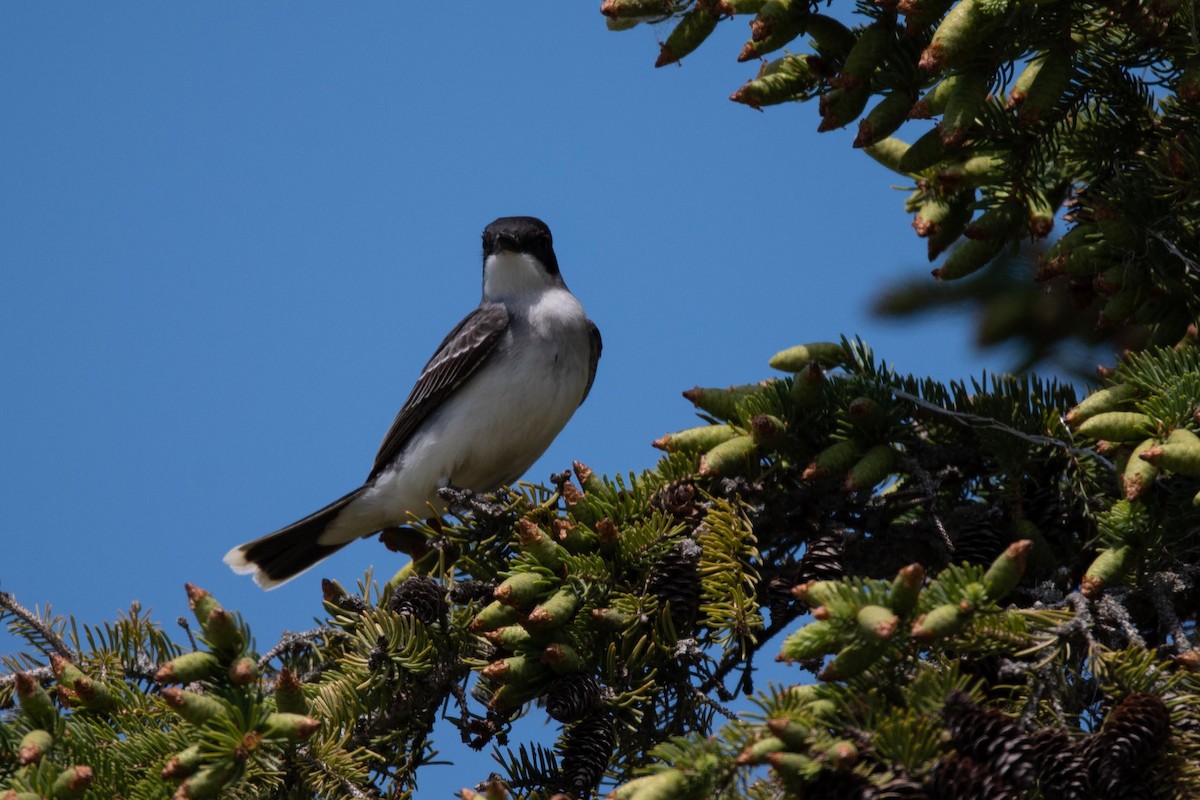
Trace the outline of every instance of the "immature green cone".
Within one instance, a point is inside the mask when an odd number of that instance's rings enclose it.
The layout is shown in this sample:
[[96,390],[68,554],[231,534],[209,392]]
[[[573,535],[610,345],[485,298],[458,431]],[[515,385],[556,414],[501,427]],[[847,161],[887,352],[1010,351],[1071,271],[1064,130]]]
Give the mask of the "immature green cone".
[[557,572],[562,566],[562,549],[553,539],[534,522],[527,518],[521,518],[518,522],[518,540],[521,551],[530,555],[540,564],[553,572]]
[[493,661],[480,671],[480,675],[484,678],[495,683],[526,685],[536,682],[544,682],[549,675],[545,665],[539,662],[538,658],[532,655],[518,654]]
[[939,186],[945,191],[953,191],[961,187],[972,188],[991,183],[997,179],[1005,164],[1004,159],[994,155],[973,155],[963,160],[947,164],[939,169],[937,177]]
[[1066,415],[1066,421],[1068,425],[1075,427],[1087,419],[1101,413],[1116,411],[1130,401],[1137,397],[1138,393],[1137,388],[1129,384],[1119,384],[1111,387],[1093,392],[1076,406],[1068,411]]
[[1136,446],[1130,455],[1121,476],[1121,485],[1123,494],[1127,500],[1133,501],[1144,497],[1155,483],[1159,472],[1158,467],[1145,460],[1142,456],[1152,448],[1158,445],[1158,441],[1153,438],[1148,438]]
[[494,601],[479,611],[469,626],[471,631],[481,633],[494,630],[498,628],[517,623],[519,619],[519,612],[513,607],[503,604],[498,601]]
[[161,773],[162,779],[178,780],[194,774],[203,762],[200,745],[193,745],[177,753],[167,761]]
[[737,386],[731,386],[725,389],[700,387],[695,387],[682,393],[683,397],[692,402],[694,406],[714,417],[722,419],[729,419],[736,415],[739,403],[746,398],[763,392],[763,386],[756,384],[748,384]]
[[1134,412],[1103,412],[1084,420],[1077,428],[1077,433],[1091,438],[1117,442],[1127,442],[1140,441],[1153,433],[1153,421],[1145,414]]
[[1133,560],[1133,551],[1131,546],[1123,545],[1104,550],[1096,557],[1086,571],[1081,583],[1081,593],[1087,598],[1095,598],[1106,588],[1118,583],[1130,567]]
[[687,429],[671,434],[666,435],[652,442],[652,446],[670,453],[678,452],[687,453],[703,453],[722,443],[730,440],[740,435],[738,430],[728,425],[707,425]]
[[805,30],[821,57],[830,62],[843,61],[859,39],[852,30],[836,18],[823,14],[815,13],[809,15]]
[[848,53],[838,76],[830,81],[831,85],[844,89],[850,89],[869,86],[876,70],[882,63],[889,44],[894,37],[894,30],[888,22],[878,21],[863,29]]
[[811,409],[818,405],[822,397],[825,384],[824,370],[816,362],[807,365],[794,375],[791,391],[791,397],[796,406],[802,409]]
[[71,800],[82,797],[93,783],[94,775],[92,768],[86,765],[74,765],[62,770],[55,779],[51,789],[51,797],[55,800]]
[[806,747],[811,729],[802,723],[788,718],[771,718],[766,721],[766,727],[773,735],[785,743],[786,747],[793,750],[797,750]]
[[1184,475],[1193,476],[1200,476],[1200,438],[1187,429],[1177,427],[1162,444],[1156,444],[1138,454],[1140,459],[1160,468]]
[[910,119],[930,119],[943,114],[949,99],[959,83],[967,79],[966,75],[954,74],[945,77],[926,92],[914,106],[910,114]]
[[773,736],[769,736],[758,740],[745,748],[737,757],[736,763],[740,765],[755,765],[764,763],[769,755],[787,749],[786,743],[780,738]]
[[20,703],[22,713],[27,717],[34,726],[50,730],[54,728],[58,718],[57,711],[50,695],[41,685],[39,681],[26,672],[18,672],[15,679],[16,693]]
[[968,614],[957,604],[949,603],[937,607],[919,617],[912,627],[911,634],[913,638],[919,641],[929,641],[935,638],[944,638],[955,634],[962,629],[968,618]]
[[858,610],[856,618],[859,629],[870,641],[882,642],[894,637],[899,619],[892,609],[877,605],[864,605]]
[[898,171],[905,174],[914,174],[927,169],[947,159],[950,155],[950,151],[940,132],[939,128],[935,126],[913,142],[901,158],[898,165]]
[[826,580],[816,580],[805,582],[793,588],[792,593],[795,598],[805,603],[812,608],[829,604],[837,595],[838,581]]
[[824,667],[818,675],[818,679],[827,682],[843,680],[847,680],[857,676],[877,662],[884,649],[876,641],[854,641],[839,651],[835,657]]
[[569,587],[562,587],[530,612],[527,623],[531,628],[546,630],[559,627],[569,621],[579,606],[580,599],[573,589]]
[[904,174],[900,166],[902,159],[910,147],[909,144],[900,139],[889,136],[864,147],[864,152],[876,161],[893,172]]
[[222,701],[212,696],[168,686],[161,691],[161,695],[166,704],[187,721],[198,726],[219,715],[226,712],[227,707]]
[[59,685],[64,686],[70,689],[74,689],[77,678],[84,677],[84,673],[70,661],[57,653],[51,653],[49,657],[51,668]]
[[493,596],[495,600],[503,604],[514,608],[521,609],[534,605],[536,601],[555,587],[556,582],[538,571],[526,570],[515,574],[505,579],[494,591]]
[[283,739],[290,742],[299,742],[307,739],[321,727],[321,721],[305,715],[281,712],[268,714],[262,732],[266,737],[276,739]]
[[831,476],[842,476],[856,463],[863,453],[862,446],[857,440],[847,439],[833,444],[827,447],[815,456],[802,472],[801,479],[807,481],[815,480]]
[[1060,102],[1069,87],[1074,71],[1070,53],[1064,50],[1052,50],[1037,59],[1038,68],[1025,84],[1019,79],[1010,96],[1010,105],[1019,106],[1018,121],[1023,125],[1032,125],[1044,119],[1058,116],[1057,111]]
[[971,219],[975,194],[974,190],[956,191],[950,200],[948,212],[935,231],[931,232],[927,241],[927,255],[929,261],[933,261],[960,238]]
[[837,627],[829,620],[814,620],[788,636],[782,644],[778,660],[793,661],[810,659],[830,652],[836,644],[838,639]]
[[979,0],[959,0],[948,12],[936,29],[929,45],[922,54],[918,66],[924,71],[936,74],[957,66],[975,53],[978,45],[986,36],[994,24],[1003,18],[1001,14],[993,15],[986,12],[984,3]]
[[284,713],[307,714],[309,710],[309,705],[303,691],[301,682],[289,668],[283,666],[274,684],[274,696],[276,710]]
[[784,796],[799,796],[797,790],[815,777],[822,768],[819,762],[805,754],[786,752],[778,752],[768,756],[767,760],[773,770],[783,782],[785,786],[792,787],[792,793]]
[[1033,549],[1034,544],[1031,540],[1025,539],[1011,543],[1002,554],[993,561],[982,580],[988,598],[996,602],[1005,596],[1017,586],[1025,572],[1029,556]]
[[682,16],[661,47],[659,55],[654,67],[660,67],[677,62],[700,46],[715,28],[719,19],[718,13],[711,0],[696,0],[695,4]]
[[488,702],[489,708],[496,713],[508,715],[514,713],[526,703],[539,697],[544,686],[540,683],[525,684],[507,683],[498,687]]
[[916,606],[925,575],[923,567],[918,563],[913,563],[900,569],[892,584],[890,596],[890,609],[900,616],[907,616]]
[[933,277],[940,281],[956,280],[969,276],[988,264],[1001,252],[1006,242],[1001,238],[995,239],[968,239],[959,243],[949,254],[941,267],[932,270]]
[[883,481],[890,475],[896,459],[896,453],[890,445],[880,444],[872,447],[852,466],[846,476],[843,485],[846,491],[861,491],[871,489]]
[[255,659],[249,656],[244,656],[237,659],[229,666],[228,674],[232,683],[238,686],[247,686],[257,681],[260,675],[257,663]]
[[1030,87],[1045,64],[1049,52],[1045,52],[1030,59],[1022,70],[1017,76],[1009,92],[1006,110],[1012,110],[1024,103]]
[[534,638],[532,633],[522,625],[516,624],[502,627],[485,633],[484,637],[497,646],[512,652],[520,647],[531,645]]
[[965,236],[970,239],[981,240],[1001,240],[1005,239],[1016,230],[1021,218],[1021,214],[1013,203],[1005,203],[990,208],[968,225],[964,232]]
[[905,90],[893,90],[883,97],[859,123],[859,128],[852,146],[859,148],[874,145],[884,140],[897,130],[905,121],[914,104],[914,96]]
[[579,461],[573,461],[572,465],[577,479],[586,494],[611,499],[615,496],[612,490],[604,481],[601,476],[595,473],[591,468]]
[[813,362],[827,368],[843,364],[849,356],[842,344],[830,342],[815,342],[810,344],[797,345],[779,352],[770,358],[768,364],[771,368],[787,372],[800,372]]
[[730,100],[744,104],[756,110],[764,106],[774,105],[804,97],[814,90],[821,82],[823,78],[810,64],[810,56],[796,55],[789,55],[765,65],[756,78],[747,82],[730,96]]
[[657,773],[633,779],[617,787],[610,795],[614,800],[693,800],[696,796],[693,792],[692,781],[679,769],[667,769]]
[[940,195],[935,195],[929,197],[922,203],[913,219],[912,226],[919,237],[927,237],[934,233],[940,231],[942,223],[951,213],[951,197]]
[[946,100],[940,132],[943,141],[948,145],[958,145],[962,143],[984,104],[987,97],[991,76],[990,70],[961,73]]
[[207,619],[202,624],[206,639],[213,649],[224,655],[235,655],[241,652],[245,645],[245,639],[234,615],[221,608],[215,608],[210,613]]
[[657,19],[665,17],[670,14],[673,6],[671,0],[604,0],[601,5],[600,12],[611,19]]
[[754,436],[742,435],[722,443],[711,449],[700,458],[699,473],[703,477],[730,476],[743,472],[757,452],[757,446]]
[[582,656],[570,645],[560,642],[553,642],[544,648],[540,661],[550,667],[557,675],[566,675],[581,672],[587,666]]
[[810,16],[808,0],[768,0],[762,6],[754,20],[750,24],[751,38],[744,46],[737,60],[743,62],[765,55],[786,45],[805,31]]
[[896,7],[898,12],[907,17],[907,33],[925,28],[942,18],[954,0],[899,0]]
[[221,792],[229,782],[232,776],[231,770],[227,767],[212,765],[200,769],[186,779],[173,796],[171,800],[203,800],[219,797]]
[[185,684],[211,677],[219,672],[221,668],[221,663],[217,657],[211,653],[202,651],[197,651],[179,656],[160,666],[155,675],[155,681],[161,684],[172,683],[180,683]]
[[823,96],[819,105],[822,118],[817,129],[819,133],[844,127],[858,118],[862,113],[871,96],[870,86],[858,86],[850,89],[835,89]]
[[193,612],[198,623],[203,627],[212,612],[221,608],[219,602],[206,590],[189,583],[185,583],[185,588],[188,598],[189,607]]
[[22,766],[37,763],[51,750],[54,741],[52,735],[49,731],[39,728],[35,728],[24,735],[19,744],[17,763]]
[[623,631],[633,622],[635,618],[615,608],[592,608],[591,613],[592,620],[597,627],[609,631]]
[[848,770],[856,764],[859,758],[858,748],[850,740],[841,740],[827,747],[823,755],[823,760],[836,770]]

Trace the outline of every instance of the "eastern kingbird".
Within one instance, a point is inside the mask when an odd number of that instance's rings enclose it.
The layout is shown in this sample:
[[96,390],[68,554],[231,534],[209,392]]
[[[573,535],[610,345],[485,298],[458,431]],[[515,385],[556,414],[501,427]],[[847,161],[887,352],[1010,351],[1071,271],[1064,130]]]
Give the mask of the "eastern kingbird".
[[252,573],[256,583],[267,590],[286,582],[352,541],[446,508],[437,491],[447,486],[486,492],[515,481],[541,456],[590,392],[601,351],[601,335],[561,277],[548,226],[534,217],[508,217],[495,220],[483,231],[483,290],[481,303],[447,335],[425,367],[383,440],[364,485],[306,517],[271,534],[231,549],[224,559],[237,573]]

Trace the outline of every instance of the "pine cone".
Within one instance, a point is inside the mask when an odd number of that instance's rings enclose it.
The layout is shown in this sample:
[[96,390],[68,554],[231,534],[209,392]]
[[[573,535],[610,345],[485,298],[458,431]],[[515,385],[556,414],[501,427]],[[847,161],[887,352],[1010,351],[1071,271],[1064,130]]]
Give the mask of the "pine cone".
[[1098,797],[1136,800],[1153,797],[1153,793],[1145,780],[1149,766],[1163,747],[1170,734],[1169,712],[1162,700],[1155,695],[1147,693],[1134,693],[1126,697],[1114,707],[1105,720],[1100,730],[1088,743],[1085,756],[1092,782]]
[[697,501],[697,493],[694,485],[691,481],[685,480],[671,483],[661,490],[652,502],[653,506],[660,508],[680,522],[698,522],[702,512]]
[[1170,717],[1168,709],[1158,696],[1145,692],[1130,694],[1114,707],[1105,720],[1099,733],[1106,757],[1114,760],[1140,765],[1149,760],[1160,751],[1170,732]]
[[969,757],[953,754],[939,760],[924,784],[931,800],[1019,800],[1019,794],[986,768]]
[[396,587],[389,604],[392,611],[399,614],[412,616],[428,625],[445,619],[448,609],[445,591],[436,580],[426,577],[413,577],[406,580]]
[[608,765],[615,743],[615,737],[611,721],[605,712],[596,712],[569,728],[562,746],[562,772],[561,781],[563,790],[581,798],[589,795],[599,784]]
[[920,784],[908,778],[897,777],[892,779],[876,790],[874,800],[930,800],[930,796]]
[[454,584],[449,593],[450,599],[454,604],[461,605],[474,601],[491,602],[497,583],[490,581],[464,580]]
[[676,543],[652,568],[648,590],[658,596],[662,604],[669,604],[671,618],[677,630],[682,634],[699,609],[701,582],[698,568],[701,552],[700,546],[688,537]]
[[986,506],[973,505],[956,510],[945,523],[954,548],[951,558],[951,563],[959,563],[963,561],[974,564],[990,564],[1002,552],[1008,543],[1007,526],[1002,514]]
[[824,769],[817,775],[816,779],[807,785],[804,796],[805,800],[877,800],[878,796],[872,783],[864,777],[855,773]]
[[1030,735],[1029,742],[1036,767],[1038,787],[1046,800],[1086,800],[1092,792],[1087,765],[1081,746],[1085,740],[1072,738],[1065,728],[1040,728]]
[[965,693],[955,692],[947,697],[944,713],[951,744],[960,755],[967,756],[979,764],[986,765],[990,772],[1012,787],[1025,790],[1033,785],[1036,765],[1028,740],[1015,721],[997,709],[980,707]]
[[599,706],[602,696],[601,686],[592,675],[580,673],[554,678],[547,691],[546,700],[546,710],[550,717],[560,722],[568,723],[579,720],[586,714]]
[[843,559],[845,542],[845,535],[840,531],[823,533],[809,541],[800,563],[800,578],[797,583],[822,580],[836,580],[842,577],[845,572]]

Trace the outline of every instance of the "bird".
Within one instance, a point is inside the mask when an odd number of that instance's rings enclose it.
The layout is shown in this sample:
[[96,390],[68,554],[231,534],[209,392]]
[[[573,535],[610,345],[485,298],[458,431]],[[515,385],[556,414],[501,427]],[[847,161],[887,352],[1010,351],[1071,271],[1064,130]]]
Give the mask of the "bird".
[[446,510],[438,489],[451,487],[485,493],[516,481],[544,453],[591,391],[602,349],[601,333],[566,285],[559,269],[550,228],[536,217],[516,216],[496,219],[483,230],[482,297],[480,304],[448,333],[426,365],[384,437],[367,478],[361,486],[311,514],[276,531],[231,549],[223,559],[235,572],[249,574],[265,590],[282,585],[354,540]]

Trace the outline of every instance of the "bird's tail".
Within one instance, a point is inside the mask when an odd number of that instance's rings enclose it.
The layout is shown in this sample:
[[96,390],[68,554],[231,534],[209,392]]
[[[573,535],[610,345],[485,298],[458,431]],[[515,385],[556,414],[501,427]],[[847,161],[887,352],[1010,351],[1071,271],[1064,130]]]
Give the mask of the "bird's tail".
[[326,528],[364,489],[359,488],[304,518],[268,535],[235,547],[225,555],[224,560],[235,572],[253,575],[254,582],[264,589],[273,589],[303,572],[346,545],[349,541],[325,544],[318,541]]

